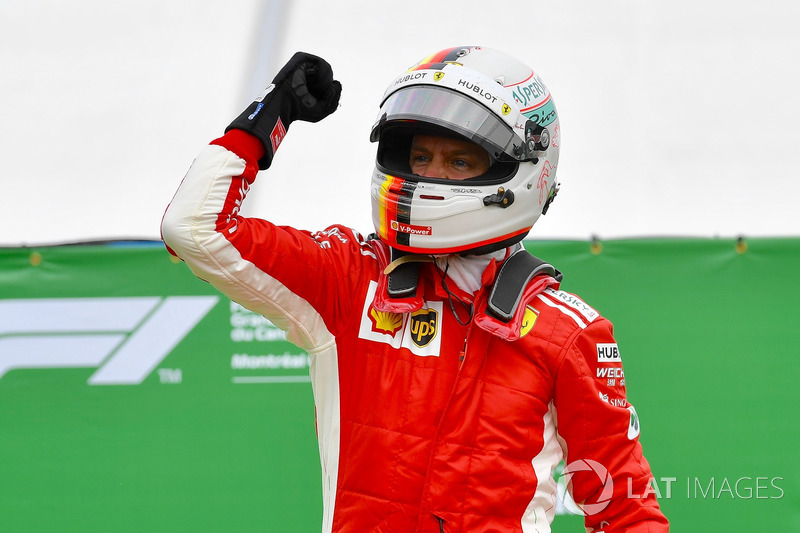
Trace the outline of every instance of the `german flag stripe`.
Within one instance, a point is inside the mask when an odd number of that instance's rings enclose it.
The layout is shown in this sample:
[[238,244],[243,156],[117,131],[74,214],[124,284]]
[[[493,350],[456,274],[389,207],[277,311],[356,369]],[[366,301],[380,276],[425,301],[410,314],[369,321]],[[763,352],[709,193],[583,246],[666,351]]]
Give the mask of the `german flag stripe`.
[[460,50],[465,49],[469,50],[473,48],[468,46],[460,46],[439,52],[444,55],[442,58],[437,60],[436,62],[451,62],[456,61],[460,57],[459,54]]
[[[398,196],[397,211],[397,221],[407,225],[411,225],[411,215],[412,201],[416,187],[416,183],[403,180]],[[395,242],[402,245],[406,245],[410,244],[410,234],[402,232],[396,234]]]
[[379,195],[379,233],[381,237],[390,242],[391,240],[389,220],[394,219],[394,211],[393,207],[394,203],[390,199],[391,197],[392,183],[395,178],[387,174],[384,181],[381,185],[381,189]]
[[392,227],[392,222],[399,222],[405,224],[410,224],[411,212],[411,204],[416,184],[394,176],[386,175],[386,180],[382,183],[379,198],[379,235],[389,242],[397,242],[405,245],[409,245],[409,235],[398,231]]
[[416,70],[435,69],[440,70],[446,63],[456,61],[459,57],[459,51],[466,48],[472,48],[470,47],[461,46],[450,48],[440,51],[425,58],[416,66],[411,69],[412,71]]

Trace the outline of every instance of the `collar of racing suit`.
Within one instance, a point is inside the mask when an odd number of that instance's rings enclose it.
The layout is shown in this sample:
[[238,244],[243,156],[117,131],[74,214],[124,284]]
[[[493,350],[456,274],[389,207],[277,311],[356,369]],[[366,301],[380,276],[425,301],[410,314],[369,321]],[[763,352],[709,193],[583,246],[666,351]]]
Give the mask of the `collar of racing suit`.
[[473,296],[484,284],[483,273],[492,262],[501,262],[511,254],[511,247],[487,254],[479,255],[444,255],[434,256],[434,261],[439,270],[446,273],[446,277],[453,281],[461,290]]
[[[470,308],[469,317],[475,325],[506,340],[513,341],[519,338],[527,303],[548,287],[558,288],[561,276],[556,270],[556,275],[539,275],[529,279],[517,289],[517,305],[509,319],[500,319],[487,309],[488,298],[502,276],[497,275],[502,263],[517,252],[526,253],[519,244],[493,253],[476,256],[445,255],[441,256],[422,256],[400,261],[388,246],[381,242],[377,249],[382,268],[373,306],[380,311],[399,313],[409,313],[422,309],[425,305],[419,286],[419,276],[426,263],[434,262],[443,282],[436,285],[437,293],[444,298],[448,298],[452,307],[454,297]],[[402,277],[405,284],[404,293],[399,297],[396,291],[390,294],[390,284]],[[453,281],[457,288],[448,288],[445,277]],[[457,320],[459,314],[454,310]]]

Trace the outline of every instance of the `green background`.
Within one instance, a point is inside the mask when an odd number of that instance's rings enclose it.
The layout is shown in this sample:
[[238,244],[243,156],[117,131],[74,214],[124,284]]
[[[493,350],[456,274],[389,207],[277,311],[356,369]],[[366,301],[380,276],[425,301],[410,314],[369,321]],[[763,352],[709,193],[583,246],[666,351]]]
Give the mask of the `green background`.
[[[15,369],[0,377],[0,531],[320,531],[321,496],[313,401],[309,382],[234,382],[236,377],[306,376],[306,370],[233,369],[232,354],[279,354],[300,352],[286,341],[233,342],[230,302],[223,298],[140,385],[92,386],[86,382],[97,368]],[[641,417],[643,446],[654,473],[662,507],[676,531],[800,531],[800,469],[797,458],[800,363],[800,238],[759,239],[739,243],[731,239],[644,239],[591,242],[526,242],[530,250],[564,272],[563,290],[576,293],[612,321],[625,366],[628,395]],[[218,295],[157,244],[138,243],[123,245],[87,245],[0,249],[0,299],[33,298]],[[583,531],[582,516],[559,515],[553,525],[554,532]],[[180,374],[180,380],[164,379],[159,370]]]

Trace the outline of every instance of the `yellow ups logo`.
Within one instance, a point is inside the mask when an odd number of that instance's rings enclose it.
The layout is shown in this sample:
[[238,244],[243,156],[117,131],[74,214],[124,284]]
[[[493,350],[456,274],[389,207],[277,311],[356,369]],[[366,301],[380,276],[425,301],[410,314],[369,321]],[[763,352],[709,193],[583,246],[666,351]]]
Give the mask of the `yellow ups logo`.
[[433,309],[425,309],[411,313],[410,330],[412,342],[419,347],[426,347],[435,337],[438,330],[438,312]]

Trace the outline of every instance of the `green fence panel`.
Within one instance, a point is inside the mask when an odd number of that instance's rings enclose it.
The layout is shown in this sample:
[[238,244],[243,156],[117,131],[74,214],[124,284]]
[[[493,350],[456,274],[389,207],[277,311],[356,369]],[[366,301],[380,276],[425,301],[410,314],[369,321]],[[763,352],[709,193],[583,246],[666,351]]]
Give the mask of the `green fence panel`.
[[[51,531],[319,531],[321,520],[319,465],[307,355],[289,343],[271,323],[231,302],[168,255],[162,246],[141,243],[125,245],[86,245],[0,249],[0,531],[40,532]],[[629,398],[641,416],[643,445],[654,472],[653,488],[676,531],[742,531],[800,531],[800,469],[795,453],[800,431],[794,411],[800,404],[800,311],[800,239],[644,239],[601,242],[530,241],[528,248],[566,273],[562,288],[578,294],[613,322],[625,368]],[[582,531],[582,516],[557,515],[554,532]]]
[[[796,239],[647,239],[603,242],[529,242],[529,249],[566,272],[562,289],[577,293],[613,322],[625,369],[629,400],[636,406],[642,425],[641,440],[655,477],[653,488],[675,531],[800,531],[800,466],[795,456],[800,430],[795,411],[800,405],[800,310],[800,240]],[[556,517],[553,531],[579,531],[580,518]]]

